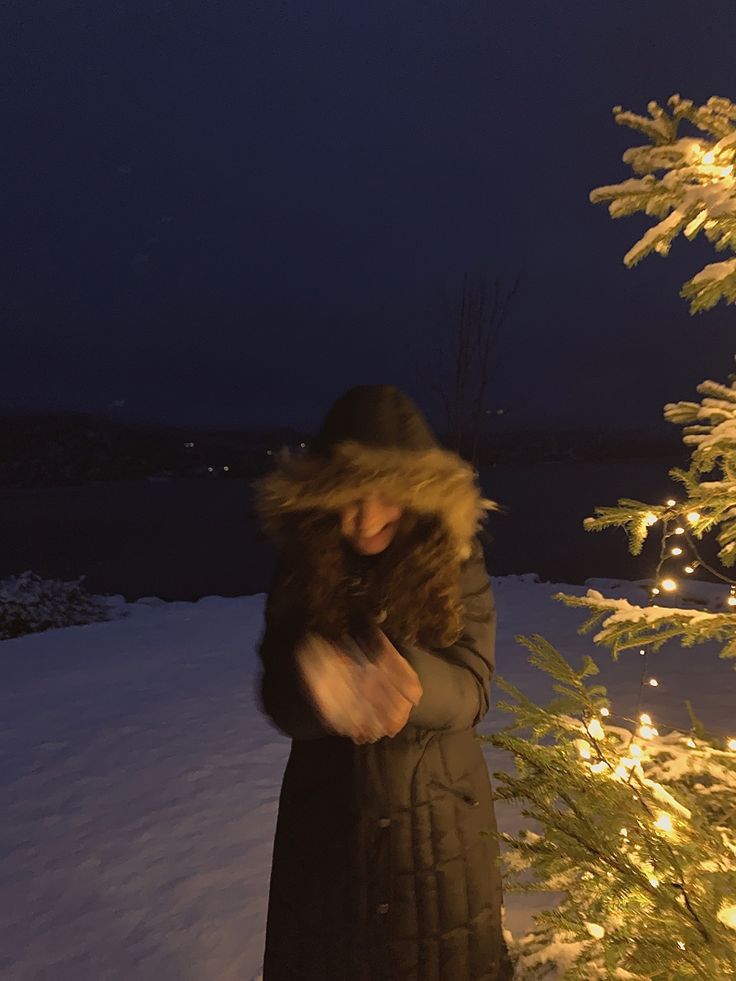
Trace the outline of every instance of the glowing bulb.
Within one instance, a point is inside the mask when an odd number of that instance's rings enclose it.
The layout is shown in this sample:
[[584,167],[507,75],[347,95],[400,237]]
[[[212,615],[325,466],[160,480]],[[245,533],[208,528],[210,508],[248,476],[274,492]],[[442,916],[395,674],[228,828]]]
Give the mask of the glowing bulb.
[[619,834],[623,837],[628,837],[628,832],[627,828],[623,827],[619,830]]
[[659,885],[659,881],[656,877],[652,876],[648,880],[651,885],[656,889]]
[[652,721],[650,715],[646,713],[642,713],[640,716],[640,722],[645,725],[651,725]]
[[698,512],[694,511],[687,514],[687,519],[691,524],[695,524],[700,520],[701,516]]
[[715,153],[711,150],[703,154],[702,158],[702,162],[707,165],[712,165],[715,160]]
[[652,687],[658,687],[659,683],[657,679],[655,678],[650,678],[648,682],[648,684]]
[[671,554],[677,556],[681,555],[683,553],[683,549],[679,547],[673,547],[671,550]]
[[728,906],[722,906],[717,914],[717,919],[725,925],[735,930],[736,930],[736,905],[732,905]]
[[655,587],[652,590],[652,595],[658,595],[660,591],[659,588]]
[[581,741],[578,747],[579,751],[580,757],[585,760],[589,760],[591,757],[591,752],[590,748],[587,744]]
[[687,739],[686,744],[689,748],[696,748],[696,743],[691,737]]
[[643,751],[641,747],[636,744],[632,744],[629,748],[629,752],[632,757],[639,758],[643,755]]
[[646,654],[646,650],[644,649],[640,649],[639,653],[643,656]]
[[625,766],[619,765],[614,772],[614,777],[622,780],[628,778],[628,772]]
[[225,465],[224,467],[223,465],[223,470],[226,472],[228,472],[230,468],[228,467],[230,466]]
[[675,528],[674,533],[678,535],[681,535],[685,533],[685,529],[683,527],[679,526]]
[[681,941],[677,941],[677,945],[679,949],[684,950],[686,949],[686,945]]
[[728,740],[728,749],[732,751],[736,751],[736,738],[732,738]]
[[587,730],[593,739],[604,740],[605,734],[600,722],[594,718],[587,723]]
[[666,814],[662,812],[654,823],[655,827],[662,831],[670,833],[674,830],[671,818]]
[[606,717],[610,716],[610,710],[606,707],[601,707],[600,712],[601,716]]
[[684,570],[686,574],[691,574],[695,571],[693,567],[689,565],[684,567]]
[[644,518],[644,522],[646,526],[651,526],[655,524],[658,520],[657,515],[652,512],[648,512]]
[[655,731],[653,728],[647,725],[644,725],[640,727],[639,733],[642,738],[646,739],[650,739],[654,737]]
[[731,595],[728,597],[727,604],[730,606],[736,606],[736,597],[735,595]]
[[592,765],[590,768],[592,773],[598,774],[602,773],[607,769],[607,765],[605,761],[602,761]]
[[677,503],[675,499],[669,498],[666,502],[667,506],[672,507],[674,507]]
[[673,591],[677,589],[677,584],[675,580],[667,578],[663,580],[661,584],[663,589],[669,592]]

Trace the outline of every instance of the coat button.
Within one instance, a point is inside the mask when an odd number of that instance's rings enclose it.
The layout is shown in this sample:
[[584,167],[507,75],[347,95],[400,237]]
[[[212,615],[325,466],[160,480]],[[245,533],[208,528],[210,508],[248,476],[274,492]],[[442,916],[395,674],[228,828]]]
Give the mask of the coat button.
[[388,912],[389,908],[389,903],[379,903],[376,908],[376,914],[384,914]]
[[377,822],[379,827],[384,828],[388,827],[391,823],[391,819],[387,817],[382,817]]

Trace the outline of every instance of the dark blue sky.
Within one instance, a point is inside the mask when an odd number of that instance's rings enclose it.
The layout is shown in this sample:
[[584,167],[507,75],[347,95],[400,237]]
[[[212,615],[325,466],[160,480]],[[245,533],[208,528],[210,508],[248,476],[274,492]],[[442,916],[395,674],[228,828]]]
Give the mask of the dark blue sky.
[[503,339],[488,407],[504,407],[511,422],[658,425],[664,401],[691,397],[703,376],[724,379],[733,364],[734,312],[725,306],[692,319],[678,295],[680,284],[712,257],[707,248],[679,243],[665,262],[651,257],[633,271],[624,270],[621,257],[648,223],[641,216],[612,222],[604,208],[587,202],[591,188],[630,176],[620,154],[639,139],[612,122],[615,103],[643,113],[650,98],[664,102],[674,91],[700,102],[714,93],[736,99],[736,6],[729,2],[662,0],[621,3],[442,0],[281,2],[273,0],[15,2],[0,13],[4,72],[11,72],[2,153],[3,231],[0,409],[59,407],[101,411],[121,399],[121,416],[198,425],[315,427],[331,400],[352,384],[382,381],[401,385],[436,419],[429,378],[420,378],[410,348],[430,344],[430,324],[467,268],[524,279],[520,299]]

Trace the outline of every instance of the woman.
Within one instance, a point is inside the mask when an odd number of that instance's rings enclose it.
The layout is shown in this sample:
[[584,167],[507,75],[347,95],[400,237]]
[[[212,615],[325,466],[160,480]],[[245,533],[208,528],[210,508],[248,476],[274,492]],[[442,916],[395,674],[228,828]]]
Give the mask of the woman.
[[263,981],[500,981],[512,976],[500,925],[501,891],[497,841],[486,833],[496,828],[488,770],[473,730],[489,709],[489,683],[494,669],[495,608],[477,532],[491,502],[481,497],[471,466],[439,445],[417,407],[396,387],[375,385],[352,388],[333,405],[304,457],[282,457],[273,472],[256,484],[256,504],[263,528],[279,544],[279,564],[269,593],[259,653],[263,668],[259,689],[261,708],[292,742],[281,791],[272,862]]

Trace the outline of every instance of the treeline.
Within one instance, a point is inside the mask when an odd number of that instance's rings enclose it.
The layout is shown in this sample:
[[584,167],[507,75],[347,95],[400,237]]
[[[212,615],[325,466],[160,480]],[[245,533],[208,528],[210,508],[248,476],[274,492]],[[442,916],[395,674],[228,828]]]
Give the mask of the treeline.
[[[269,469],[274,454],[285,445],[298,454],[308,442],[311,434],[284,427],[268,431],[206,431],[141,422],[123,422],[89,414],[47,411],[0,415],[0,487],[23,487],[79,484],[97,480],[168,479],[179,477],[199,477],[207,479],[252,479]],[[582,428],[578,430],[500,432],[486,436],[480,445],[479,464],[599,460],[678,455],[682,450],[678,431],[657,433],[635,430],[612,432]],[[454,439],[439,435],[445,447],[457,449]],[[472,453],[471,445],[460,446],[460,452],[469,460]]]

